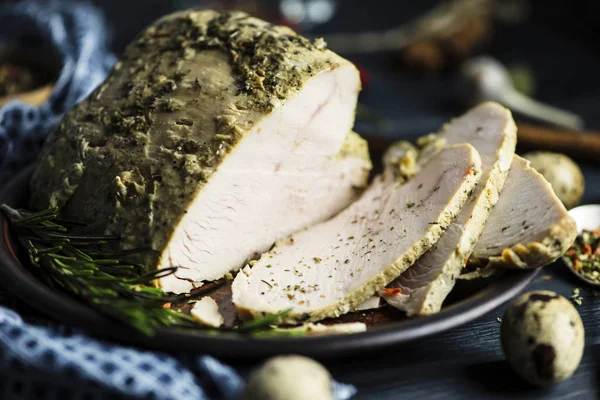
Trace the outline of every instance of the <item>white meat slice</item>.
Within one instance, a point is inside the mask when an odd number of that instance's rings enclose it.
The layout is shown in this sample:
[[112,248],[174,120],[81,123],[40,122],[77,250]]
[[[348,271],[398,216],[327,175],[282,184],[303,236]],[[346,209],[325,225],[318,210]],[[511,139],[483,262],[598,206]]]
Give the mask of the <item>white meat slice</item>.
[[[202,281],[218,279],[228,272],[243,266],[246,259],[258,257],[276,241],[300,229],[326,219],[353,200],[357,194],[357,189],[363,186],[371,168],[365,143],[362,154],[332,157],[333,145],[328,148],[317,122],[317,128],[294,133],[283,126],[277,129],[282,133],[273,137],[273,128],[268,126],[263,129],[264,134],[250,135],[246,144],[235,151],[225,160],[216,176],[209,182],[178,225],[159,262],[160,267],[175,265],[180,266],[177,272],[160,279],[161,286],[170,292],[181,293],[202,285]],[[274,146],[272,154],[251,154],[258,149],[267,149]],[[280,119],[269,119],[273,121],[294,118],[293,108],[284,108],[293,113]],[[355,133],[350,132],[350,140],[363,142]],[[296,143],[297,139],[301,141],[300,147]],[[318,151],[326,154],[317,156]],[[309,100],[301,98],[302,103]]]
[[218,305],[215,300],[210,297],[206,296],[201,299],[195,303],[190,312],[193,318],[198,322],[204,325],[217,328],[224,324],[224,316],[220,313]]
[[360,199],[332,219],[302,231],[278,243],[272,250],[265,254],[251,267],[244,268],[236,277],[232,286],[233,300],[242,318],[254,318],[290,309],[280,322],[317,321],[327,317],[335,317],[354,309],[398,276],[435,243],[460,211],[481,176],[481,160],[471,145],[460,145],[447,148],[435,155],[412,180],[403,185],[396,182],[386,182],[378,176]]
[[[482,176],[475,191],[456,219],[436,244],[410,268],[387,287],[391,289],[401,289],[397,292],[381,290],[379,294],[392,306],[405,311],[409,316],[439,312],[443,302],[454,286],[456,280],[472,253],[485,225],[491,210],[498,200],[500,191],[508,174],[516,146],[516,127],[509,110],[495,103],[484,103],[446,125],[437,137],[447,145],[462,143],[468,143],[474,146],[482,159]],[[437,152],[437,148],[426,148],[419,163],[425,166],[428,161],[428,153]]]
[[467,278],[488,275],[480,271],[492,272],[494,268],[536,268],[549,264],[561,256],[572,244],[577,234],[576,224],[554,192],[551,186],[542,175],[533,169],[528,161],[516,155],[510,172],[495,208],[490,215],[488,221],[469,262],[474,267],[484,268],[463,276]]
[[[330,335],[349,334],[363,332],[367,331],[367,327],[365,323],[361,322],[350,322],[348,323],[344,323],[329,325],[318,323],[307,323],[300,326],[288,328],[276,328],[275,332],[280,333],[286,333],[291,335],[296,334],[303,334],[315,336],[324,335]],[[267,335],[270,333],[267,330]]]
[[358,305],[354,311],[362,311],[367,310],[376,309],[380,307],[385,304],[379,295],[374,295],[369,298],[363,302]]

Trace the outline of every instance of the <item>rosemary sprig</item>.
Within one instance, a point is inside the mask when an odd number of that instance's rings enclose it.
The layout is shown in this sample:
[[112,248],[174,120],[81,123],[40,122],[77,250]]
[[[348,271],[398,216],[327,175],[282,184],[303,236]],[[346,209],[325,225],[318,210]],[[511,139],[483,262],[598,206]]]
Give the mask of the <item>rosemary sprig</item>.
[[38,212],[33,212],[21,209],[17,210],[2,203],[0,209],[7,217],[21,244],[27,252],[33,270],[48,286],[62,290],[85,302],[98,311],[126,324],[147,335],[153,335],[156,328],[163,326],[175,326],[200,328],[210,332],[226,331],[250,334],[268,330],[292,310],[286,310],[231,328],[208,328],[197,324],[191,316],[163,306],[167,303],[180,303],[205,295],[224,284],[224,280],[209,286],[205,289],[201,288],[192,294],[170,295],[159,288],[151,286],[152,281],[174,273],[178,268],[173,267],[147,272],[143,266],[125,261],[117,257],[144,251],[144,249],[117,251],[106,249],[106,244],[117,239],[111,236],[80,233],[72,227],[89,228],[86,224],[58,219],[58,208],[51,208]]
[[178,325],[194,321],[190,316],[168,308],[163,308],[165,303],[174,303],[190,300],[190,295],[169,296],[160,289],[149,285],[153,280],[174,273],[176,268],[167,268],[145,273],[143,266],[120,260],[113,257],[124,255],[132,251],[120,252],[107,251],[101,247],[116,238],[110,236],[76,233],[68,228],[78,224],[58,219],[58,209],[52,208],[38,212],[13,209],[5,205],[0,205],[0,209],[8,218],[20,242],[27,252],[32,266],[37,275],[49,286],[63,290],[74,296],[83,300],[100,312],[124,323],[147,335],[153,335],[156,327]]
[[239,326],[236,330],[239,332],[250,332],[268,328],[273,325],[277,325],[282,317],[285,316],[291,312],[291,309],[287,309],[277,313],[265,316],[259,319],[253,320]]

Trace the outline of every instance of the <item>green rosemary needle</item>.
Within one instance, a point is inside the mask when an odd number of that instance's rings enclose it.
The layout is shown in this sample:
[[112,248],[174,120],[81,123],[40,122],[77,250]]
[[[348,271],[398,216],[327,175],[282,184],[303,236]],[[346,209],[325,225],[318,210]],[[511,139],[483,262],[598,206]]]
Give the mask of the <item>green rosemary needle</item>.
[[289,314],[293,310],[287,309],[277,313],[265,316],[262,318],[253,320],[239,326],[237,329],[238,332],[250,332],[262,330],[278,324],[281,318]]
[[8,218],[21,244],[27,252],[33,269],[37,276],[49,286],[63,290],[84,301],[100,312],[124,323],[147,335],[153,335],[157,327],[179,325],[194,321],[190,316],[168,308],[164,308],[164,303],[174,303],[190,300],[190,295],[169,296],[159,288],[149,286],[153,280],[174,273],[177,267],[167,268],[145,273],[143,266],[116,259],[132,251],[118,252],[103,250],[102,246],[116,238],[109,236],[74,233],[72,228],[79,223],[58,219],[58,208],[51,208],[38,212],[16,210],[5,205],[0,205],[0,209]]

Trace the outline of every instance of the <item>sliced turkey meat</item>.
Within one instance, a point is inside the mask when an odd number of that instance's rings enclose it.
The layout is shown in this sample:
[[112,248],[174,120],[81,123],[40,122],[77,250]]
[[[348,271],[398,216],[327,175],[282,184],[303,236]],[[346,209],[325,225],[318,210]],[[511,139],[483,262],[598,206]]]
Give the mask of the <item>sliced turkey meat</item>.
[[435,155],[411,181],[402,184],[377,177],[360,199],[330,220],[307,229],[277,243],[273,249],[266,253],[251,267],[245,267],[236,277],[232,285],[233,301],[242,318],[254,318],[290,309],[281,322],[317,321],[327,317],[335,317],[354,309],[398,276],[435,243],[458,214],[476,185],[481,173],[481,160],[471,145],[459,145],[447,148]]
[[106,221],[105,232],[118,236],[121,249],[150,248],[134,260],[153,268],[179,266],[177,273],[161,279],[159,283],[166,291],[184,292],[243,266],[245,261],[261,254],[275,242],[300,229],[330,218],[354,200],[365,183],[371,166],[365,141],[351,131],[360,83],[358,71],[351,63],[326,49],[323,40],[309,41],[285,27],[279,27],[238,12],[185,11],[162,18],[146,30],[127,49],[107,80],[83,102],[68,113],[45,145],[31,183],[33,208],[39,209],[51,206],[59,207],[65,217],[89,222]]
[[[443,302],[454,286],[456,280],[472,253],[485,225],[491,210],[498,200],[499,193],[508,174],[516,146],[516,127],[509,110],[495,103],[484,103],[446,125],[436,137],[446,145],[468,143],[475,147],[482,160],[482,174],[478,185],[458,216],[435,245],[398,278],[379,293],[391,306],[405,311],[409,315],[430,314],[440,311]],[[424,149],[419,164],[426,165],[429,161],[429,154],[437,152],[437,145],[434,144]]]
[[224,316],[220,313],[218,305],[215,300],[210,297],[206,296],[199,300],[195,302],[195,303],[190,311],[192,318],[198,322],[204,325],[212,327],[220,327],[224,322]]
[[469,262],[469,269],[484,268],[463,276],[467,279],[476,276],[484,276],[495,268],[536,268],[549,264],[561,256],[572,244],[577,234],[576,224],[543,176],[530,166],[530,162],[520,157],[515,156],[510,172],[495,208],[489,216],[488,221]]
[[379,295],[373,295],[358,305],[356,307],[353,311],[359,311],[370,310],[378,308],[384,305],[385,304]]

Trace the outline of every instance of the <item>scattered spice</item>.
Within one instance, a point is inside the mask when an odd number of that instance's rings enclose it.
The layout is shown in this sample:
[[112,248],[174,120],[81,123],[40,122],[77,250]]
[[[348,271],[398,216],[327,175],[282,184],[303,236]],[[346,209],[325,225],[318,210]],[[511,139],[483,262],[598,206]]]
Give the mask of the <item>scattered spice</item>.
[[408,202],[407,204],[406,202],[406,207],[410,209],[411,208],[415,206],[415,203],[413,202]]
[[583,230],[577,237],[573,245],[565,254],[563,258],[570,267],[588,280],[596,283],[600,283],[600,228],[593,231]]
[[271,288],[273,287],[270,283],[264,280],[260,280]]
[[573,293],[571,297],[570,298],[575,304],[580,305],[582,304],[583,297],[580,296],[580,288],[574,288],[572,293]]

